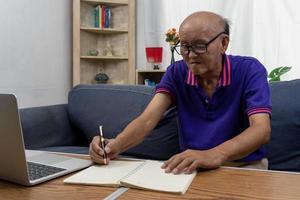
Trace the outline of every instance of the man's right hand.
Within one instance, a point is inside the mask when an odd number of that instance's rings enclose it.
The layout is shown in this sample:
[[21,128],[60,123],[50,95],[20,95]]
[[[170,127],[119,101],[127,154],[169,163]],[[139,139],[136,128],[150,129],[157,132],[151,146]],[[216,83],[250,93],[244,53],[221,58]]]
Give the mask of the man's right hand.
[[102,149],[100,146],[100,136],[95,136],[90,144],[89,149],[89,153],[91,158],[93,162],[100,164],[104,164],[104,158],[103,160],[104,150],[105,150],[105,151],[107,155],[107,163],[109,163],[109,160],[116,158],[117,156],[120,152],[121,148],[121,144],[115,139],[105,139],[105,149]]

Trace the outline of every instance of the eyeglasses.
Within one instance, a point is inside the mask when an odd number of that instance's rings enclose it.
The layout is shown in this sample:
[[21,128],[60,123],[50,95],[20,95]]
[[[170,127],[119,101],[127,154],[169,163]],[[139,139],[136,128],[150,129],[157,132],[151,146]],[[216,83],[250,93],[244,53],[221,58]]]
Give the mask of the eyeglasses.
[[[227,33],[223,31],[224,32],[222,32],[218,34],[209,41],[207,43],[203,44],[185,45],[176,45],[175,47],[175,51],[180,55],[189,55],[190,51],[192,51],[196,54],[202,54],[207,52],[207,49],[209,45],[210,44],[220,36],[220,35],[225,34]],[[179,52],[178,50],[179,47]]]

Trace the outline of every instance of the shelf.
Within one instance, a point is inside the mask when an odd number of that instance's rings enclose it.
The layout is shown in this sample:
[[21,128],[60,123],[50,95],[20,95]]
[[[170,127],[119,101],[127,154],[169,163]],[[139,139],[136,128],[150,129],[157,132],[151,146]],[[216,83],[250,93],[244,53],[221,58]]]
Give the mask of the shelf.
[[140,69],[136,70],[136,72],[141,73],[163,73],[167,71],[163,69],[157,70],[143,70]]
[[120,56],[80,56],[81,59],[85,59],[98,60],[128,60],[128,57]]
[[162,69],[158,70],[147,70],[137,69],[136,72],[136,84],[145,84],[145,79],[147,79],[151,81],[155,82],[155,84],[159,83],[162,77],[166,71],[167,70]]
[[123,6],[128,5],[128,0],[80,0],[83,2],[87,3],[91,5],[97,5],[102,4],[100,5],[116,6]]
[[103,34],[111,34],[116,33],[114,34],[123,33],[128,33],[128,30],[126,29],[118,29],[106,28],[102,28],[86,27],[82,27],[79,29],[87,32],[89,32]]

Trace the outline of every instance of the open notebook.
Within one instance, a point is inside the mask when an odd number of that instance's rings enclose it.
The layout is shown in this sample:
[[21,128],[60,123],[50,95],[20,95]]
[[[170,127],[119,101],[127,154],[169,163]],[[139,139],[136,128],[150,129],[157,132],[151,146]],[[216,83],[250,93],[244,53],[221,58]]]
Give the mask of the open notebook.
[[164,163],[160,161],[143,160],[145,161],[127,161],[117,160],[115,161],[110,161],[109,165],[95,165],[88,168],[64,180],[64,183],[77,184],[97,185],[102,186],[109,186],[118,187],[123,186],[133,188],[151,190],[174,193],[183,194],[185,193],[197,173],[195,172],[192,174],[181,174],[177,175],[169,174],[165,173],[161,166]]

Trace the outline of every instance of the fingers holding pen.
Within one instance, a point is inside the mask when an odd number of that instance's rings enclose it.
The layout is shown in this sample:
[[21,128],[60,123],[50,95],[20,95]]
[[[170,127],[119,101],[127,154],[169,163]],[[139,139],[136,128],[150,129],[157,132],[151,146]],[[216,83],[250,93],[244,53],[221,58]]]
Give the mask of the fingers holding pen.
[[89,150],[89,154],[91,158],[92,161],[100,164],[104,164],[103,158],[104,157],[100,155],[99,152],[100,147],[94,144],[94,139],[90,144]]
[[89,149],[89,153],[92,160],[93,161],[100,164],[108,164],[109,160],[108,156],[106,159],[106,162],[104,162],[104,150],[100,145],[100,136],[95,136],[90,144]]
[[119,146],[118,147],[119,143],[114,139],[105,139],[106,144],[104,149],[106,154],[107,154],[108,158],[112,159],[116,158],[119,153],[120,153]]
[[120,152],[121,146],[120,142],[119,142],[114,139],[104,139],[105,148],[103,149],[100,144],[100,136],[95,136],[90,144],[89,153],[93,161],[100,164],[104,164],[104,151],[106,154],[107,161],[106,163],[108,164],[110,160],[116,158],[117,156]]
[[108,145],[111,141],[111,139],[108,139],[104,138],[104,146],[106,146],[102,149],[101,150],[101,155],[104,155],[104,151],[106,154],[109,154],[111,150],[110,149],[109,145]]
[[102,151],[103,153],[103,151],[99,144],[100,144],[100,138],[99,136],[95,136],[92,141],[90,145],[91,148],[89,149],[91,149],[95,152],[97,152],[97,154],[101,155],[100,151],[101,152]]
[[95,141],[94,143],[93,141],[93,149],[97,151],[96,152],[103,157],[105,152],[107,154],[108,154],[107,150],[110,148],[106,147],[109,142],[109,139],[104,139],[104,147],[105,145],[104,149],[102,146],[101,148],[100,142],[100,138],[99,136],[95,136],[97,137]]

